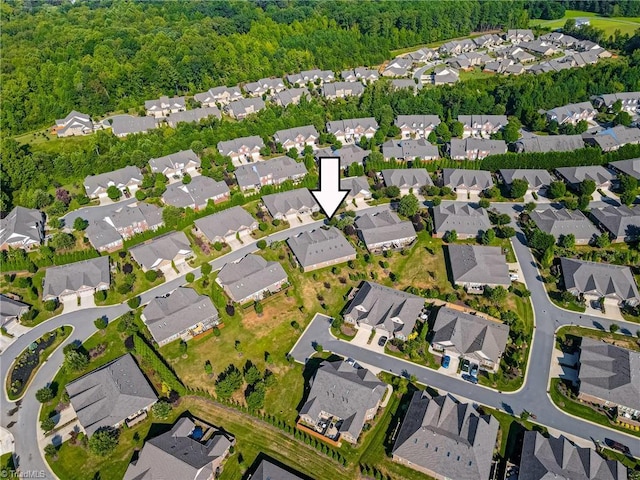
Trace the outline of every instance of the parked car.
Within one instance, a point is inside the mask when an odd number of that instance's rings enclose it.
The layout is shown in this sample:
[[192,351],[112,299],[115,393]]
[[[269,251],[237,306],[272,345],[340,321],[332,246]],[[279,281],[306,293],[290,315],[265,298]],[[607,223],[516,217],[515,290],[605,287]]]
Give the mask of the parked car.
[[445,355],[442,360],[442,368],[446,369],[449,367],[450,363],[450,356],[446,355]]
[[462,377],[462,379],[470,382],[474,384],[476,384],[478,383],[478,379],[475,377],[468,374],[463,374]]
[[470,363],[468,359],[463,359],[461,366],[461,372],[464,373],[468,373],[469,371]]
[[381,347],[385,346],[386,343],[388,339],[386,336],[381,336],[378,342],[378,345]]
[[476,364],[472,364],[470,370],[470,375],[477,378],[478,370],[479,366]]

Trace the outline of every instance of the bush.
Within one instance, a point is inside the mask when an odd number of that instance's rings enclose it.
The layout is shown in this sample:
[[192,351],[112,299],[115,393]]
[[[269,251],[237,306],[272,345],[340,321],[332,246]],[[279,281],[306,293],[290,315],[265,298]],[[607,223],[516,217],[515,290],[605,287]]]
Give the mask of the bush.
[[145,272],[145,277],[147,281],[152,282],[156,281],[157,277],[157,272],[154,270],[147,270],[149,271]]
[[141,298],[138,296],[137,296],[130,298],[127,302],[128,306],[132,309],[135,309],[139,307],[141,303]]
[[221,335],[221,331],[220,331],[219,327],[215,326],[214,328],[213,326],[213,332],[214,336],[219,337]]
[[161,400],[157,402],[152,406],[152,412],[155,418],[164,419],[168,418],[171,412],[172,408],[171,404],[168,401]]
[[320,344],[316,343],[314,347],[315,351],[321,353],[324,351],[323,346]]
[[268,229],[268,225],[266,223],[262,222],[260,222],[259,225],[259,230],[262,232],[266,231]]
[[190,272],[186,274],[185,279],[187,283],[191,283],[195,280],[195,276],[194,273]]
[[279,219],[275,219],[272,221],[272,225],[276,227],[280,225],[281,224],[281,220]]
[[108,321],[106,317],[100,317],[94,321],[94,325],[95,325],[97,329],[103,330],[107,327],[108,323]]
[[223,246],[221,242],[216,242],[213,244],[213,248],[217,251],[221,251],[223,247]]
[[256,301],[254,305],[255,310],[258,315],[261,315],[263,312],[263,306],[260,302]]
[[47,456],[54,457],[54,458],[57,456],[58,450],[56,446],[52,443],[50,443],[45,446],[44,451]]
[[266,240],[262,239],[257,242],[257,247],[262,250],[263,250],[266,248],[267,244]]
[[89,439],[89,448],[92,453],[99,456],[108,456],[117,446],[119,442],[119,438],[118,431],[114,429],[106,428],[97,430]]
[[44,309],[47,311],[51,312],[55,310],[57,306],[57,300],[48,300],[44,302]]
[[54,420],[51,418],[47,418],[41,422],[41,428],[46,432],[48,432],[54,429],[56,424]]
[[201,273],[203,277],[207,277],[211,274],[212,270],[212,266],[208,263],[207,264],[206,262],[201,265]]
[[43,387],[36,392],[35,396],[37,400],[41,403],[44,403],[50,400],[54,397],[54,393],[52,389],[49,387]]

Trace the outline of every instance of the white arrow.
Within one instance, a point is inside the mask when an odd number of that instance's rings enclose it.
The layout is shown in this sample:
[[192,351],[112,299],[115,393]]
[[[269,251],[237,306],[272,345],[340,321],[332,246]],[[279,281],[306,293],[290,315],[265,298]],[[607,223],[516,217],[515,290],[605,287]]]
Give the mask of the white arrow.
[[350,190],[344,189],[340,189],[340,159],[337,157],[319,157],[319,178],[320,188],[316,190],[312,190],[311,193],[319,204],[324,214],[331,219],[340,205],[344,200]]

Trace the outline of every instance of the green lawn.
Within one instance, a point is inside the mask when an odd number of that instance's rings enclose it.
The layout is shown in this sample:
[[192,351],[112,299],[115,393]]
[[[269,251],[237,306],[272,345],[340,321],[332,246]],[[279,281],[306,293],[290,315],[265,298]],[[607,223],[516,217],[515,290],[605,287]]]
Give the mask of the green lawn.
[[564,344],[568,337],[588,337],[596,339],[605,339],[611,341],[612,339],[614,344],[632,350],[640,351],[640,346],[634,337],[631,337],[626,335],[590,328],[575,326],[564,326],[557,331],[556,336],[557,342],[560,344]]
[[[28,304],[39,313],[31,320],[23,319],[19,322],[27,326],[32,327],[62,312],[62,305],[58,305],[54,311],[46,311],[42,299],[42,286],[45,274],[45,269],[40,269],[37,273],[33,274],[27,273],[16,275],[13,282],[8,282],[6,276],[0,277],[0,291],[4,293],[11,293],[19,296],[23,302]],[[31,285],[27,287],[18,287],[16,280],[20,277],[31,277]]]
[[499,453],[502,458],[507,460],[511,460],[520,453],[521,449],[522,434],[526,431],[537,429],[537,430],[545,433],[546,429],[526,420],[523,420],[510,414],[486,407],[482,407],[483,411],[494,416],[498,421],[500,425],[500,444]]
[[5,478],[9,477],[9,473],[15,472],[14,468],[13,457],[12,453],[9,452],[0,456],[0,478]]
[[555,20],[541,20],[537,19],[530,22],[530,27],[538,26],[552,29],[562,28],[565,24],[567,19],[572,18],[576,18],[589,17],[591,26],[603,30],[607,37],[614,34],[617,29],[623,34],[627,33],[632,36],[636,29],[640,28],[640,18],[634,17],[602,17],[595,14],[595,13],[576,10],[567,10],[563,18]]
[[[112,275],[110,288],[106,291],[107,295],[105,300],[100,300],[96,299],[96,305],[109,305],[121,303],[129,299],[164,282],[164,277],[158,276],[155,281],[151,282],[145,277],[145,273],[132,258],[130,253],[126,250],[126,256],[122,259],[118,253],[111,253],[111,264],[116,266],[116,273]],[[123,283],[126,276],[123,270],[127,264],[133,268],[132,274],[135,275],[135,281],[132,288],[129,292],[122,294],[117,291],[118,286]]]

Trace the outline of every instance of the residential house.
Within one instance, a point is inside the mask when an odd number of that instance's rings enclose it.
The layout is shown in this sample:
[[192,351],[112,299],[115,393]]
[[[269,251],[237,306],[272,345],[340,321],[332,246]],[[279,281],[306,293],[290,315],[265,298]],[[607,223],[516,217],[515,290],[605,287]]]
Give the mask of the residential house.
[[16,298],[11,298],[14,296],[9,296],[4,294],[0,294],[0,327],[5,327],[14,322],[19,322],[20,318],[30,309],[30,305],[22,302]]
[[413,224],[409,221],[404,221],[400,219],[396,213],[388,209],[373,213],[365,213],[356,217],[355,224],[359,237],[365,244],[368,250],[373,253],[379,253],[383,251],[394,249],[401,249],[409,246],[416,240],[417,236]]
[[480,315],[475,315],[447,307],[441,307],[438,311],[432,329],[431,347],[436,351],[440,351],[457,358],[467,359],[472,363],[478,364],[480,369],[494,373],[498,371],[501,357],[505,349],[509,335],[509,326],[494,320],[490,320]]
[[406,195],[412,190],[417,194],[423,186],[432,186],[433,183],[427,170],[423,168],[407,168],[403,169],[390,169],[382,170],[381,173],[386,187],[394,186],[398,187],[402,195]]
[[476,138],[471,137],[462,139],[452,138],[447,145],[448,152],[450,157],[455,160],[479,160],[491,155],[503,154],[507,153],[507,145],[505,141],[501,140],[492,140],[484,138]]
[[146,441],[126,470],[123,480],[153,480],[166,478],[170,479],[193,480],[213,480],[218,477],[222,470],[222,464],[229,455],[232,447],[235,443],[235,438],[224,431],[188,417],[181,417],[170,430]]
[[396,57],[389,62],[386,66],[382,72],[382,77],[403,77],[408,75],[413,63],[410,59],[405,58],[401,57]]
[[166,96],[163,96],[158,99],[145,101],[145,108],[147,116],[152,116],[156,118],[163,118],[172,113],[180,112],[186,110],[186,106],[185,97],[177,97],[170,98]]
[[514,144],[516,153],[535,153],[558,152],[572,151],[584,148],[584,141],[581,135],[551,135],[547,136],[538,136],[527,138],[518,139]]
[[315,154],[316,159],[319,159],[323,157],[340,157],[340,168],[344,170],[353,164],[364,165],[365,160],[371,152],[371,150],[365,150],[355,144],[348,144],[338,149],[334,150],[331,148],[325,148],[317,150]]
[[584,141],[590,145],[598,145],[604,152],[608,152],[617,150],[621,147],[629,144],[636,145],[640,143],[640,129],[635,127],[630,128],[620,125],[608,128],[597,133],[587,132],[583,134]]
[[640,92],[622,92],[618,93],[604,94],[592,97],[593,104],[596,108],[600,109],[604,108],[608,111],[612,111],[614,104],[618,101],[620,101],[622,111],[625,111],[631,114],[636,114],[640,103]]
[[415,64],[419,64],[428,62],[435,59],[439,57],[438,51],[434,49],[426,48],[422,48],[415,51],[407,53],[405,57],[411,60]]
[[365,84],[374,82],[379,79],[379,72],[375,69],[370,69],[363,67],[359,67],[352,70],[346,70],[341,73],[341,77],[344,81],[351,82],[355,82],[359,81],[365,83]]
[[355,199],[371,199],[371,188],[366,176],[360,176],[358,177],[348,177],[340,179],[340,189],[349,191],[346,200],[348,202]]
[[209,177],[203,176],[196,176],[188,184],[178,183],[169,184],[161,199],[164,204],[182,208],[191,208],[195,210],[200,210],[206,208],[210,199],[214,203],[219,203],[230,199],[230,189],[224,181],[217,181]]
[[498,132],[506,126],[508,122],[506,115],[458,115],[458,121],[464,125],[463,139],[471,136],[476,137],[487,137]]
[[604,296],[605,303],[609,302],[634,307],[640,303],[640,295],[631,270],[628,266],[621,266],[602,263],[590,262],[567,258],[560,258],[565,289],[576,296],[583,296],[591,300],[598,300]]
[[287,239],[287,243],[298,261],[299,265],[307,272],[334,265],[347,262],[356,258],[356,252],[354,248],[336,227],[329,227],[327,228],[317,228],[314,230],[300,233]]
[[355,96],[361,96],[364,92],[364,87],[362,83],[358,82],[333,82],[335,83],[324,84],[321,88],[321,95],[325,98],[331,100],[335,100],[339,98],[345,98]]
[[563,48],[571,47],[578,41],[574,36],[566,35],[558,31],[554,31],[540,36],[539,39]]
[[476,50],[477,46],[475,42],[471,39],[465,39],[461,40],[453,40],[446,43],[441,46],[439,50],[442,53],[448,55],[458,55],[464,52],[470,52]]
[[94,248],[99,252],[111,252],[122,249],[124,245],[124,241],[122,237],[114,227],[104,219],[99,219],[94,221],[90,221],[88,226],[85,230],[84,234]]
[[470,290],[482,290],[485,286],[494,287],[498,286],[509,287],[511,282],[505,255],[500,247],[467,245],[448,244],[447,250],[452,278],[452,283]]
[[640,158],[635,158],[637,159],[632,159],[617,161],[610,164],[616,171],[630,176],[639,180],[640,180]]
[[235,174],[238,185],[243,192],[249,190],[258,190],[265,185],[279,185],[288,180],[296,182],[302,179],[308,172],[304,164],[293,159],[287,156],[282,156],[259,162],[242,165],[236,168]]
[[372,117],[368,117],[366,118],[361,118],[332,121],[328,122],[326,127],[328,133],[333,134],[339,142],[343,144],[348,143],[356,143],[363,137],[369,139],[373,138],[379,127],[377,121]]
[[302,98],[306,98],[308,101],[311,97],[309,91],[305,88],[293,88],[284,90],[275,94],[271,97],[271,101],[277,105],[284,107],[291,105],[296,105],[301,102]]
[[578,397],[580,401],[599,404],[609,407],[617,407],[619,417],[623,419],[628,412],[637,417],[640,409],[640,352],[632,350],[598,339],[583,336],[581,340],[578,373],[579,392]]
[[157,120],[153,117],[136,117],[129,115],[123,114],[121,115],[115,115],[103,121],[103,125],[107,128],[111,128],[114,135],[120,138],[123,138],[131,134],[145,133],[153,129],[157,128]]
[[411,161],[416,159],[423,160],[434,160],[439,158],[438,146],[432,144],[424,138],[416,139],[396,140],[390,139],[382,145],[382,153],[386,161],[391,159]]
[[558,240],[567,235],[572,234],[575,236],[575,243],[579,245],[586,245],[592,243],[600,233],[598,229],[594,226],[580,210],[570,210],[566,208],[561,208],[547,207],[549,208],[536,209],[530,212],[529,216],[539,229],[546,233],[553,235]]
[[213,107],[218,105],[218,104],[223,106],[242,98],[242,94],[239,87],[235,86],[234,87],[219,86],[210,89],[206,92],[194,94],[194,99],[204,107]]
[[141,267],[144,272],[151,270],[161,270],[165,276],[172,270],[187,267],[186,263],[187,259],[193,256],[193,252],[190,242],[184,232],[180,231],[175,231],[155,238],[150,241],[131,248],[130,252],[133,259]]
[[209,297],[205,295],[200,295],[192,288],[179,287],[168,295],[152,299],[144,308],[141,315],[142,320],[158,345],[162,346],[179,338],[185,341],[210,329],[219,324],[220,320],[218,312]]
[[128,166],[121,169],[96,175],[86,177],[84,181],[84,185],[87,196],[91,198],[108,199],[108,187],[115,186],[126,196],[127,192],[132,195],[142,184],[143,176],[141,171],[138,167],[132,166]]
[[242,98],[228,104],[225,108],[225,110],[233,119],[241,120],[245,118],[249,115],[258,113],[261,110],[265,108],[265,102],[260,98]]
[[335,77],[333,72],[329,70],[322,70],[317,69],[313,70],[303,71],[298,74],[289,74],[286,78],[289,84],[296,86],[303,86],[309,83],[320,84],[328,83],[334,81]]
[[394,123],[400,130],[402,139],[422,138],[427,139],[432,131],[442,122],[437,115],[398,115]]
[[490,172],[479,170],[453,169],[444,168],[443,171],[443,185],[451,188],[455,193],[478,194],[492,187],[494,183]]
[[172,128],[176,128],[179,123],[196,123],[209,118],[214,117],[219,120],[222,118],[221,112],[217,107],[213,106],[214,107],[204,107],[173,113],[166,119],[167,124]]
[[276,131],[274,137],[275,142],[281,144],[285,151],[294,148],[301,154],[307,145],[314,149],[318,148],[316,144],[320,135],[312,124],[307,126],[299,127]]
[[501,169],[499,173],[505,185],[510,187],[514,179],[525,180],[528,184],[527,193],[535,192],[537,193],[547,188],[552,181],[550,173],[546,170],[542,169]]
[[396,90],[409,89],[413,91],[414,95],[420,90],[422,89],[422,84],[417,82],[413,79],[391,79],[390,83],[393,89]]
[[334,429],[327,429],[325,435],[336,441],[343,439],[351,443],[356,444],[366,422],[373,419],[379,408],[387,388],[386,384],[382,382],[370,371],[341,361],[324,361],[320,365],[310,382],[310,390],[305,403],[299,411],[299,421],[317,430],[326,430],[322,425],[331,424],[335,425]]
[[310,480],[310,478],[303,475],[272,459],[267,459],[261,454],[259,455],[260,461],[253,472],[250,476],[250,479],[255,480]]
[[431,76],[431,80],[433,85],[442,85],[453,84],[459,81],[459,71],[454,68],[447,66],[440,65],[436,66]]
[[535,37],[531,29],[509,29],[505,36],[505,40],[514,44],[518,44],[522,42],[529,42],[535,40]]
[[223,210],[217,213],[194,220],[194,233],[205,239],[210,243],[229,243],[237,238],[241,239],[250,237],[251,233],[258,229],[258,221],[240,206],[236,206]]
[[249,96],[254,97],[276,93],[285,90],[286,86],[282,78],[264,78],[254,82],[246,83],[243,88]]
[[28,250],[35,248],[43,244],[45,236],[45,215],[39,210],[16,206],[8,215],[0,220],[0,250],[6,250],[10,248],[18,248]]
[[198,174],[198,170],[201,166],[201,162],[197,155],[191,149],[180,151],[169,155],[149,160],[149,165],[151,172],[155,174],[160,173],[167,177],[170,181],[182,178],[186,173],[193,177]]
[[520,47],[536,55],[545,57],[546,56],[551,56],[558,52],[558,49],[551,43],[549,43],[539,39],[534,41],[522,42],[519,45]]
[[275,261],[267,261],[259,255],[249,254],[235,262],[226,263],[218,273],[216,281],[233,301],[240,304],[244,304],[250,301],[258,301],[268,295],[279,292],[288,281],[287,275],[280,263]]
[[604,230],[608,231],[614,242],[621,242],[625,241],[630,242],[640,238],[640,205],[637,205],[629,207],[625,205],[618,206],[610,205],[600,208],[594,208],[590,210],[590,215]]
[[[550,72],[557,72],[573,68],[572,61],[567,56],[563,59],[556,59],[545,62],[539,63],[530,67],[528,70],[529,73],[540,74]],[[546,119],[549,119],[548,115]]]
[[73,136],[91,134],[94,130],[94,125],[89,115],[78,112],[74,110],[69,113],[64,119],[57,119],[56,124],[52,129],[51,134],[55,133],[59,138]]
[[597,112],[590,102],[579,102],[581,103],[570,104],[552,109],[551,109],[546,112],[547,122],[555,121],[560,125],[569,123],[574,125],[583,120],[588,122],[592,122]]
[[627,480],[627,468],[618,461],[605,459],[593,449],[589,448],[579,447],[562,435],[558,437],[542,435],[538,430],[524,431],[518,480],[545,480],[549,479],[560,480]]
[[493,227],[492,226],[486,210],[482,208],[476,208],[468,204],[451,203],[447,204],[444,203],[433,207],[434,237],[442,238],[446,232],[456,231],[458,238],[476,238],[480,232],[484,232]]
[[519,63],[517,63],[512,59],[501,59],[494,61],[488,61],[484,67],[483,72],[488,73],[498,74],[513,75],[519,75],[525,72],[525,69],[523,65]]
[[87,260],[54,267],[50,267],[46,270],[43,287],[43,301],[53,300],[58,299],[61,303],[73,299],[87,297],[93,295],[96,291],[108,289],[111,283],[109,257],[104,256]]
[[478,48],[489,48],[494,47],[503,43],[503,39],[499,35],[493,34],[486,34],[472,39]]
[[263,196],[262,201],[264,205],[274,219],[286,220],[290,223],[295,223],[299,216],[309,216],[321,209],[307,188],[301,188]]
[[425,390],[414,393],[395,441],[392,451],[393,460],[439,480],[449,479],[464,480],[489,480],[493,461],[493,451],[499,428],[499,423],[493,416],[481,414],[471,403],[461,403],[449,394],[437,396],[429,393]]
[[478,66],[482,66],[488,62],[492,61],[492,57],[488,56],[487,54],[475,52],[470,52],[466,53],[463,53],[447,60],[447,64],[457,69],[468,70],[473,70],[474,67]]
[[521,64],[525,64],[533,62],[537,59],[535,56],[519,47],[515,46],[506,49],[502,52],[506,57],[515,61]]
[[257,136],[248,136],[225,141],[220,141],[217,145],[217,149],[221,155],[230,157],[234,166],[239,166],[245,163],[250,163],[260,160],[260,150],[265,146],[261,137]]
[[373,282],[365,281],[361,285],[346,309],[343,315],[345,322],[354,324],[360,328],[369,329],[375,329],[377,333],[402,340],[406,340],[413,331],[417,320],[423,313],[425,299],[409,293],[384,286]]
[[594,165],[592,166],[566,167],[561,167],[556,169],[557,174],[572,188],[577,191],[581,182],[585,180],[593,180],[595,183],[597,188],[609,188],[615,176],[601,165]]
[[145,418],[149,410],[158,398],[152,387],[138,366],[132,355],[128,353],[66,384],[65,389],[69,397],[69,402],[87,436],[93,435],[96,431],[107,428],[118,428],[124,424],[131,425]]

